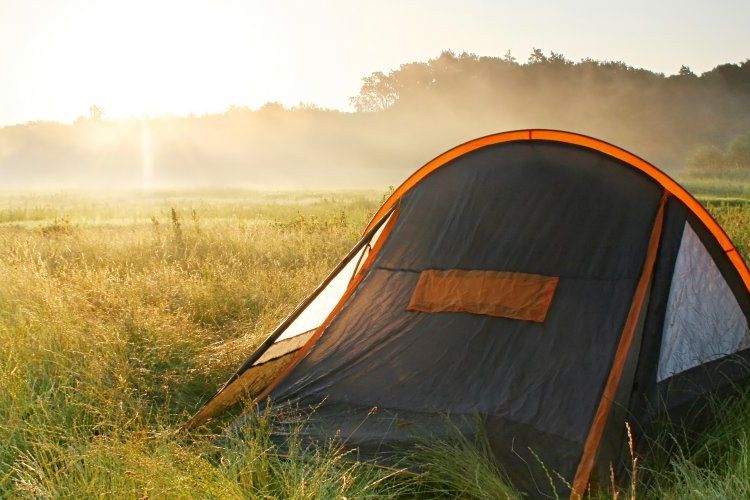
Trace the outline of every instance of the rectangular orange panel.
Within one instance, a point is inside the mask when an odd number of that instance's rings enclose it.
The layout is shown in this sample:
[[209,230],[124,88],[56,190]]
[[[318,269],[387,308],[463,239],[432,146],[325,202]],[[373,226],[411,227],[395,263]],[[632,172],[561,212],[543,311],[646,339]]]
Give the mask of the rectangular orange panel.
[[537,322],[543,322],[547,316],[559,278],[525,273],[476,270],[426,270],[422,272],[407,308],[410,311],[433,312],[463,312]]

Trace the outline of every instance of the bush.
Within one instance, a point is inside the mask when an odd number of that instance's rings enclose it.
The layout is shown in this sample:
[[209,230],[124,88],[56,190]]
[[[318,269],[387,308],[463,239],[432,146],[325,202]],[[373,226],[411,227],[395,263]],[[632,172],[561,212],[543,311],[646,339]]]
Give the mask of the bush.
[[750,178],[750,132],[737,136],[724,150],[713,145],[703,145],[696,148],[689,156],[686,161],[686,168],[688,175],[695,177],[703,177],[714,178],[719,177],[736,178]]

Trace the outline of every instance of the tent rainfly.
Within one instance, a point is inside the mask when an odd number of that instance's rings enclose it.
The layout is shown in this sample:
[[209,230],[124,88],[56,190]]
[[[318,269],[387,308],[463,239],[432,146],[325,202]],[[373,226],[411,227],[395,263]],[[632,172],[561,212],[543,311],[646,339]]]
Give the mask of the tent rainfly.
[[655,414],[685,420],[701,400],[737,384],[750,376],[750,273],[731,240],[699,202],[663,172],[637,156],[592,137],[552,130],[519,130],[482,137],[445,152],[412,174],[377,211],[360,241],[315,292],[296,309],[185,426],[196,427],[242,399],[310,410],[305,432],[316,439],[340,435],[364,457],[405,449],[420,436],[445,436],[448,424],[470,434],[479,416],[497,462],[516,488],[534,497],[558,492],[580,497],[593,481],[608,481],[610,464],[623,464],[627,421],[639,437],[653,429]]

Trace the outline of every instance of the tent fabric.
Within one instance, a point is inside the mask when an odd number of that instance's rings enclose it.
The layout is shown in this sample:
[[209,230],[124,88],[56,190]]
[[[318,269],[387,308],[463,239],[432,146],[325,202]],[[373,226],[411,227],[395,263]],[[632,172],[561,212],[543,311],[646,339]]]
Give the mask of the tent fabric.
[[645,305],[648,298],[663,227],[664,209],[668,195],[664,192],[657,212],[649,238],[648,248],[642,270],[620,338],[605,387],[587,437],[573,483],[573,493],[580,496],[586,491],[605,430],[611,419],[610,413],[616,396],[622,393],[626,386],[622,379],[627,367],[633,365],[627,361],[634,359],[633,353],[634,339],[640,336],[643,326]]
[[473,270],[430,270],[421,272],[416,286],[407,307],[407,311],[436,312],[463,312],[539,322],[544,322],[549,310],[559,278],[522,273]]
[[[456,429],[471,435],[480,421],[498,463],[516,487],[533,497],[582,494],[592,477],[608,479],[609,465],[621,470],[626,421],[631,423],[637,438],[652,431],[659,410],[687,418],[698,397],[722,391],[750,377],[750,349],[745,349],[750,309],[750,273],[729,238],[700,204],[673,180],[643,160],[616,147],[588,137],[559,131],[527,130],[493,135],[463,144],[427,163],[401,185],[376,213],[365,233],[378,229],[379,236],[360,253],[337,303],[311,323],[319,323],[293,349],[268,362],[284,361],[273,380],[253,387],[260,405],[271,399],[275,408],[303,412],[305,437],[326,440],[337,435],[363,457],[384,458],[422,438],[444,438]],[[739,325],[725,331],[720,325]],[[230,383],[223,391],[236,391]]]
[[686,222],[669,295],[657,378],[658,382],[688,369],[750,347],[750,333],[747,320],[734,295],[711,257],[691,227]]
[[598,152],[624,162],[631,168],[639,170],[661,186],[669,193],[681,201],[701,222],[710,232],[724,251],[743,281],[746,289],[750,289],[750,271],[736,250],[730,239],[716,221],[694,197],[675,181],[656,167],[637,156],[616,146],[588,136],[559,130],[529,129],[493,134],[469,141],[443,153],[426,164],[409,177],[376,212],[365,232],[382,219],[385,215],[402,196],[434,171],[445,166],[458,157],[487,146],[517,141],[546,141],[578,146]]
[[367,260],[371,250],[377,243],[388,223],[388,217],[367,243],[358,252],[353,255],[341,270],[328,284],[321,292],[294,320],[279,336],[274,343],[282,342],[287,339],[313,331],[320,326],[339,302],[354,278]]
[[308,331],[308,332],[276,341],[269,349],[265,351],[261,357],[252,366],[258,366],[270,361],[284,356],[300,348],[309,340],[313,333],[313,331]]
[[315,329],[320,326],[325,319],[339,302],[356,272],[358,266],[367,253],[368,246],[364,246],[347,264],[312,302],[285,330],[276,341],[277,343]]
[[290,373],[304,357],[312,346],[326,330],[337,316],[359,286],[363,278],[370,269],[375,258],[379,253],[383,245],[387,242],[398,216],[399,211],[397,206],[389,210],[388,216],[383,218],[379,223],[382,227],[375,233],[373,240],[378,239],[371,245],[367,245],[370,249],[366,257],[358,267],[359,271],[352,279],[340,301],[316,330],[306,344],[300,348],[290,364],[256,399],[264,399],[275,389],[277,384]]
[[[544,473],[531,451],[551,470],[571,481],[578,462],[569,458],[580,455],[612,362],[646,254],[649,236],[662,192],[647,177],[597,153],[559,144],[513,143],[487,147],[464,156],[426,178],[399,202],[400,213],[390,236],[359,288],[307,355],[270,395],[273,401],[320,407],[342,402],[365,409],[375,405],[399,413],[444,413],[469,416],[477,412],[498,424],[489,430],[503,455],[513,456],[513,443],[524,442],[517,460],[503,466],[515,482],[528,475],[529,463],[543,485]],[[547,321],[536,323],[458,313],[404,313],[421,270],[437,268],[502,270],[561,277]],[[366,421],[348,442],[374,439]],[[549,435],[558,437],[559,446],[549,447]],[[422,429],[440,435],[440,429]],[[354,420],[365,421],[366,412]]]
[[183,426],[183,430],[189,430],[204,423],[244,398],[252,398],[269,390],[272,383],[294,363],[298,355],[318,332],[327,319],[333,314],[341,300],[358,281],[361,272],[370,261],[371,252],[382,245],[382,238],[395,212],[393,209],[387,213],[379,223],[368,229],[360,240],[344,259],[306,300],[270,334],[230,378]]

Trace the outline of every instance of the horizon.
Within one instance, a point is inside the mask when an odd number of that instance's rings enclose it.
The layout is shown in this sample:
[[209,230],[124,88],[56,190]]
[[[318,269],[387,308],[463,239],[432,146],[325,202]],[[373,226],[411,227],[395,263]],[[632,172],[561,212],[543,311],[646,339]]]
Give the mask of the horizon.
[[[0,123],[0,128],[27,125],[38,123],[49,123],[69,125],[79,121],[93,118],[97,120],[113,122],[142,121],[165,119],[181,119],[189,117],[200,117],[225,114],[234,108],[253,112],[258,111],[268,106],[281,106],[284,110],[291,111],[298,109],[318,109],[324,111],[347,113],[356,113],[357,111],[349,102],[355,94],[346,98],[347,103],[346,107],[339,107],[323,106],[313,102],[307,102],[287,103],[276,100],[268,100],[255,105],[228,103],[224,108],[199,111],[191,111],[177,112],[169,110],[155,113],[127,114],[114,115],[101,107],[94,103],[76,115],[65,119],[49,119],[41,118],[6,124]],[[512,53],[500,54],[480,54],[461,52],[445,49],[440,53],[420,61],[412,61],[403,63],[399,66],[416,62],[424,62],[435,59],[444,53],[452,53],[458,57],[465,54],[482,58],[497,58],[501,59],[509,55],[513,56],[518,64],[525,65],[527,60],[516,58]],[[637,70],[643,70],[666,77],[678,75],[678,71],[670,74],[643,67],[633,66],[626,61],[597,59],[596,62],[616,62],[623,63]],[[750,57],[743,60],[720,63],[705,71],[695,73],[699,77],[717,67],[728,64],[737,65],[750,61]],[[546,51],[544,55],[557,54],[567,57],[566,54],[553,51]],[[574,63],[582,62],[586,57],[570,61]],[[398,66],[384,72],[396,71]],[[102,113],[94,117],[92,113]]]
[[628,9],[616,9],[588,1],[564,8],[551,1],[543,8],[472,1],[457,11],[446,1],[403,5],[384,3],[355,6],[338,0],[312,4],[298,1],[267,5],[227,0],[213,5],[190,1],[173,10],[166,2],[115,3],[77,0],[61,5],[48,0],[35,5],[14,1],[0,0],[0,48],[0,65],[5,74],[0,100],[0,127],[43,121],[69,123],[88,114],[90,106],[100,107],[106,119],[118,120],[222,113],[233,106],[255,109],[274,101],[288,108],[307,104],[345,112],[354,110],[348,100],[359,92],[363,78],[379,70],[387,73],[403,64],[435,58],[443,51],[501,58],[508,50],[522,64],[534,48],[560,53],[575,62],[587,57],[603,61],[617,61],[665,75],[675,74],[683,64],[699,75],[721,64],[747,61],[750,34],[741,21],[750,17],[750,5],[730,0],[718,7],[697,2],[689,8],[675,0],[656,5],[637,1]]

